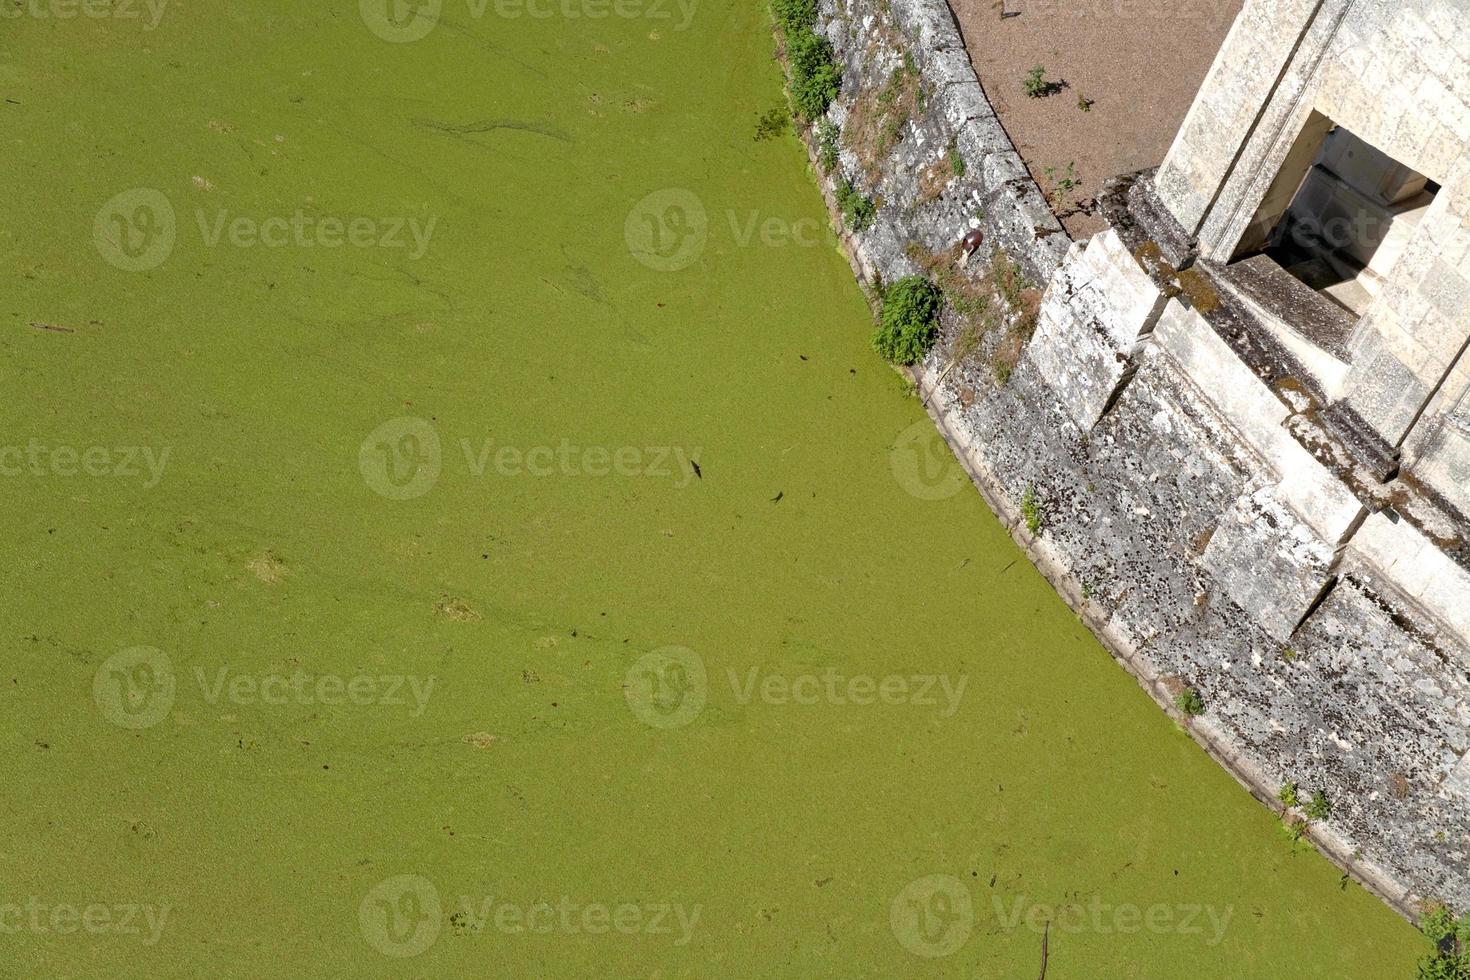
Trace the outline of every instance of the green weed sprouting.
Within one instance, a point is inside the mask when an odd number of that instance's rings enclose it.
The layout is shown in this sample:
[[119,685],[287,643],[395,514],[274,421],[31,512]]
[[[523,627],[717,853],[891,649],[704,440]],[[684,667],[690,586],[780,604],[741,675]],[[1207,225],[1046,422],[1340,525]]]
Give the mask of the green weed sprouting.
[[1205,713],[1206,707],[1204,700],[1197,690],[1193,688],[1186,688],[1177,695],[1175,699],[1176,706],[1185,716],[1196,717]]
[[849,229],[854,232],[860,232],[870,225],[876,214],[876,207],[873,201],[864,195],[847,179],[843,178],[836,183],[835,190],[836,202]]
[[1029,533],[1034,536],[1041,532],[1044,522],[1041,506],[1034,485],[1028,485],[1022,496],[1021,505],[1021,510],[1025,525]]
[[1027,96],[1033,98],[1040,98],[1050,93],[1052,84],[1046,80],[1046,69],[1039,65],[1031,69],[1023,80],[1022,85]]
[[834,123],[824,118],[818,122],[815,133],[819,165],[824,173],[829,173],[836,168],[839,158],[839,148],[840,128]]
[[1313,793],[1311,798],[1304,808],[1304,812],[1308,818],[1317,821],[1325,821],[1330,817],[1332,810],[1332,805],[1323,792],[1319,790]]

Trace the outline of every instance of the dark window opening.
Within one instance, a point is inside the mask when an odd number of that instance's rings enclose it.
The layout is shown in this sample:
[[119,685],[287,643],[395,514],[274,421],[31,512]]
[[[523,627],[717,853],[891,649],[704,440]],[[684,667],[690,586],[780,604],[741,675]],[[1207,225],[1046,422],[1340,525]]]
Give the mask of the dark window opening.
[[1315,112],[1286,159],[1281,171],[1237,250],[1236,259],[1264,254],[1292,276],[1352,315],[1361,315],[1378,296],[1394,264],[1403,253],[1440,186]]

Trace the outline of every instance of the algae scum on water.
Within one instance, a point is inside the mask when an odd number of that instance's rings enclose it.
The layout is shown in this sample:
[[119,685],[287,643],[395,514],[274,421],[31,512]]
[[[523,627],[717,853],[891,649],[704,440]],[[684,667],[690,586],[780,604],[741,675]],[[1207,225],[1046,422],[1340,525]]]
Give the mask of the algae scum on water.
[[868,342],[870,315],[843,259],[828,245],[820,200],[789,130],[751,138],[781,96],[767,13],[751,4],[481,7],[444,0],[436,16],[368,4],[202,1],[51,16],[61,5],[15,7],[0,55],[0,160],[12,184],[3,222],[4,535],[4,841],[0,856],[0,972],[22,976],[1033,976],[1049,929],[1049,977],[1278,977],[1404,977],[1420,949],[1414,930],[1300,847],[1140,693],[1019,554]]

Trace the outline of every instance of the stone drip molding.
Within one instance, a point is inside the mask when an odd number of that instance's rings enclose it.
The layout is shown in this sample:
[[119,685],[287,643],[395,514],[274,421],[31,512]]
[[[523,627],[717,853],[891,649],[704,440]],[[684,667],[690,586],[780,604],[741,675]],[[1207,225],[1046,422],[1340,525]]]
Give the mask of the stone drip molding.
[[[839,229],[838,184],[847,180],[878,205],[869,227],[839,235],[859,280],[871,286],[938,269],[977,283],[985,260],[956,269],[956,244],[975,227],[1047,289],[1036,330],[1004,384],[991,367],[998,349],[1015,340],[1014,313],[956,358],[965,320],[948,304],[935,350],[912,373],[932,418],[990,506],[1057,591],[1146,692],[1255,797],[1278,813],[1277,791],[1287,781],[1328,795],[1333,815],[1308,827],[1306,838],[1347,873],[1413,922],[1427,900],[1470,908],[1470,653],[1453,624],[1425,609],[1413,587],[1365,547],[1348,545],[1365,525],[1364,513],[1267,427],[1240,427],[1261,400],[1260,387],[1187,297],[1152,283],[1138,235],[1111,229],[1086,243],[1071,243],[1020,159],[974,73],[951,13],[943,0],[820,0],[817,30],[831,41],[842,72],[842,91],[826,117],[844,131],[838,165],[824,174],[815,130],[806,133],[812,165]],[[870,125],[873,101],[899,70],[912,67],[920,87],[898,134]],[[1337,586],[1308,597],[1305,617],[1295,615],[1296,593],[1326,567]],[[1204,697],[1206,714],[1188,719],[1174,705],[1185,685]],[[1039,500],[1045,518],[1038,534],[1029,532],[1020,501],[1029,493]],[[1374,542],[1386,538],[1386,519],[1376,512],[1366,520]]]

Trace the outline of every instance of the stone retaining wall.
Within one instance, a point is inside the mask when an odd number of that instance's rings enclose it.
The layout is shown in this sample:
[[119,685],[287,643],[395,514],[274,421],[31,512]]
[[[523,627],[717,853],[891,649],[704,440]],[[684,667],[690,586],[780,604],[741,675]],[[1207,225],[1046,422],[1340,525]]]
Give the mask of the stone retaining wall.
[[[953,246],[975,226],[1047,288],[1034,335],[1005,384],[990,365],[1016,318],[993,324],[978,350],[954,358],[956,340],[972,326],[952,307],[944,313],[941,342],[915,373],[934,419],[990,504],[1065,599],[1166,711],[1184,684],[1203,695],[1207,714],[1186,722],[1195,738],[1265,804],[1287,780],[1326,794],[1335,806],[1330,820],[1312,826],[1309,837],[1331,858],[1408,917],[1428,898],[1470,908],[1470,762],[1470,659],[1459,631],[1470,624],[1470,580],[1457,565],[1435,571],[1411,555],[1415,530],[1367,508],[1287,432],[1294,411],[1261,382],[1188,300],[1152,283],[1134,244],[1109,231],[1084,244],[1070,242],[1026,171],[976,80],[948,8],[941,0],[821,0],[818,30],[830,39],[843,68],[843,91],[828,116],[846,131],[838,169],[822,179],[832,208],[836,181],[846,178],[879,204],[872,227],[842,237],[857,273],[870,284],[937,269],[975,279],[979,263],[955,272]],[[879,153],[855,139],[876,98],[907,65],[915,66],[922,90],[893,144]],[[1018,503],[1029,490],[1039,500],[1045,523],[1038,536],[1027,532]],[[963,167],[944,170],[950,153],[962,155]]]
[[[843,93],[828,115],[846,131],[860,100],[872,104],[896,72],[910,62],[918,69],[924,90],[923,105],[908,115],[900,140],[884,158],[879,181],[864,180],[853,148],[842,149],[842,170],[880,203],[876,225],[851,241],[855,257],[869,281],[877,273],[885,282],[923,271],[906,249],[913,242],[934,253],[952,247],[973,227],[984,227],[989,243],[1002,246],[1018,258],[1034,281],[1045,282],[1062,262],[1070,242],[995,115],[971,67],[957,27],[946,4],[937,0],[895,0],[885,5],[866,0],[822,0],[820,29],[831,41],[843,70]],[[925,200],[921,177],[926,168],[943,167],[952,148],[966,160],[965,174],[951,177],[936,198]]]

